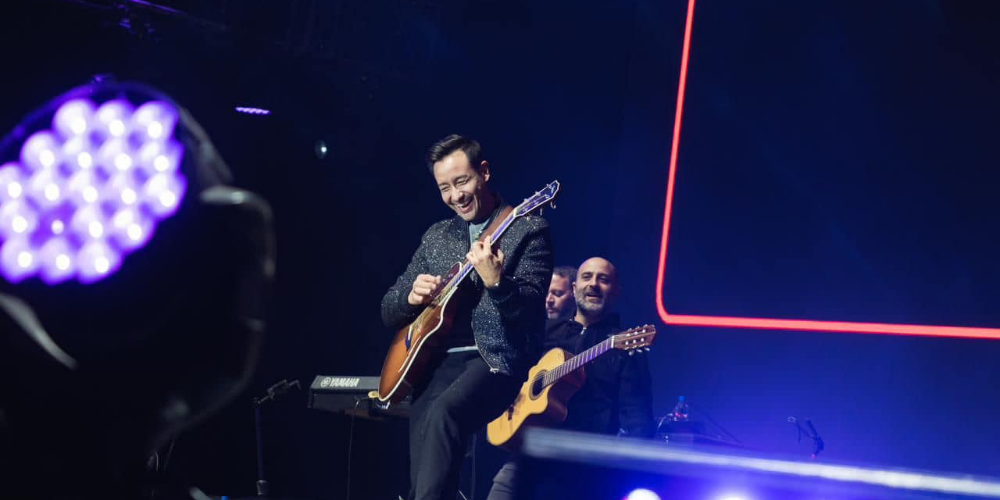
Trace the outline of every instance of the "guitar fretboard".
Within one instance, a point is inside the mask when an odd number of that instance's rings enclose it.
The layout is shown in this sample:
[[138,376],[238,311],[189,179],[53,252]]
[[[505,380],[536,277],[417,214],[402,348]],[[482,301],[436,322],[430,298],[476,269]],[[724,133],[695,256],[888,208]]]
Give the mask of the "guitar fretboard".
[[[492,234],[491,241],[497,241],[519,215],[529,211],[540,203],[530,198],[524,202],[513,210],[507,217],[505,217]],[[447,296],[450,289],[457,287],[474,268],[472,264],[466,261],[455,275],[446,281],[446,282],[437,292],[432,302],[436,305]]]
[[614,337],[609,337],[581,353],[580,353],[565,362],[558,367],[545,373],[543,377],[543,387],[546,387],[554,383],[566,375],[592,361],[614,347]]
[[[442,300],[447,296],[449,291],[459,285],[475,267],[466,260],[455,275],[446,280],[446,282],[437,292],[431,304],[439,305]],[[492,234],[492,240],[495,241],[500,237],[517,217],[518,211],[515,209],[500,223]],[[421,314],[429,312],[429,308],[424,310]]]

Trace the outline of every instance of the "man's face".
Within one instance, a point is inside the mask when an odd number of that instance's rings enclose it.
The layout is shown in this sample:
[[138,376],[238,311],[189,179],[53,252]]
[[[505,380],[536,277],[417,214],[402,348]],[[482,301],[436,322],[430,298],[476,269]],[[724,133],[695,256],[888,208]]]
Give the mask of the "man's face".
[[600,316],[611,311],[618,293],[617,275],[614,266],[608,261],[602,258],[596,257],[584,262],[579,269],[574,287],[574,294],[577,306],[583,313],[589,316]]
[[471,165],[467,157],[463,151],[457,150],[433,164],[433,173],[443,201],[460,216],[463,220],[473,222],[479,221],[487,217],[492,209],[490,194],[486,186],[490,176],[489,166],[484,163],[478,170]]
[[573,311],[573,304],[572,300],[573,295],[570,280],[564,277],[553,274],[546,299],[546,312],[549,320],[554,320],[569,316]]

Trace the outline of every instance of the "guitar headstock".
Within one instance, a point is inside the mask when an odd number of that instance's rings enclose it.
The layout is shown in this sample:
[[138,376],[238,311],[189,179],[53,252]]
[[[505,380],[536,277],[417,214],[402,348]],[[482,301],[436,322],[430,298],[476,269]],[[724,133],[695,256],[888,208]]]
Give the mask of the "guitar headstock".
[[556,197],[560,188],[559,180],[555,180],[533,195],[525,200],[513,210],[516,217],[524,216],[547,203],[551,203]]
[[612,343],[614,348],[632,352],[631,351],[646,349],[651,345],[657,333],[654,325],[647,324],[642,326],[633,328],[619,333],[612,336]]

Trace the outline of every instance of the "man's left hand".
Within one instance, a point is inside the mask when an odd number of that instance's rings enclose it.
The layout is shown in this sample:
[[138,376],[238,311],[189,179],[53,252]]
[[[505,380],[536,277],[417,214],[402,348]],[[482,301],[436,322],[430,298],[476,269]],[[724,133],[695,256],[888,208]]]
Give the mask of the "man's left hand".
[[471,248],[466,257],[473,266],[487,287],[494,287],[499,283],[502,273],[502,267],[504,256],[503,251],[499,249],[493,250],[491,244],[491,237],[487,237],[484,241],[477,241],[472,244]]

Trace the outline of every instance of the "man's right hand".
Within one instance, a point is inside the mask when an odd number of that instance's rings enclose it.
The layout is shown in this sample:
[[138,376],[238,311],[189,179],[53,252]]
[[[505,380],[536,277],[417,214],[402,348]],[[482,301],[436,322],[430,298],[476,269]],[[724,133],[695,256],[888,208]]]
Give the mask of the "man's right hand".
[[424,274],[417,275],[407,299],[409,304],[416,306],[425,304],[430,302],[432,293],[440,284],[442,280],[440,276]]

